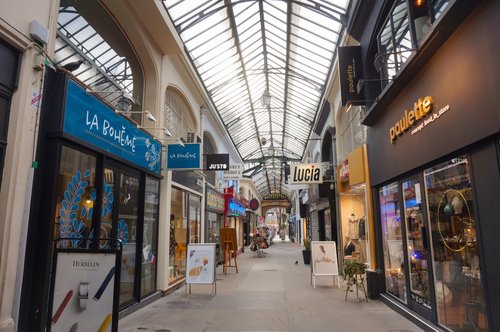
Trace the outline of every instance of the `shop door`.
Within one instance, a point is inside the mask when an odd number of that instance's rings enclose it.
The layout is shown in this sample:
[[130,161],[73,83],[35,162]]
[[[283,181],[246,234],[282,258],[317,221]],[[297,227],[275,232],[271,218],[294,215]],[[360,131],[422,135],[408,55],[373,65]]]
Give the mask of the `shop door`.
[[[123,246],[121,267],[119,300],[120,308],[129,303],[138,301],[139,297],[138,282],[139,278],[138,274],[140,266],[140,259],[138,259],[138,244],[139,192],[140,175],[131,171],[109,165],[104,168],[103,189],[103,195],[101,213],[100,238],[115,238],[121,241]],[[106,245],[101,240],[101,246]]]
[[406,251],[408,271],[408,275],[407,279],[409,294],[409,306],[418,313],[430,320],[435,321],[433,291],[430,280],[432,280],[431,268],[432,264],[430,258],[429,247],[430,249],[429,240],[427,236],[428,223],[426,219],[424,211],[426,211],[423,200],[423,187],[419,178],[413,178],[402,183],[404,215],[405,219],[406,241]]

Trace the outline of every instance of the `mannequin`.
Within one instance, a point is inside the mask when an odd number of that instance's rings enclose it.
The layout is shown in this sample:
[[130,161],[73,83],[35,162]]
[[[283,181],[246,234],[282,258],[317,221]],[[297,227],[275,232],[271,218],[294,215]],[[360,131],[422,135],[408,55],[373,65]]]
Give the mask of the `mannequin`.
[[353,213],[348,217],[348,232],[347,236],[351,239],[354,240],[359,238],[359,220],[357,216]]
[[351,256],[352,254],[355,250],[355,246],[354,244],[349,237],[345,237],[344,254],[344,256]]

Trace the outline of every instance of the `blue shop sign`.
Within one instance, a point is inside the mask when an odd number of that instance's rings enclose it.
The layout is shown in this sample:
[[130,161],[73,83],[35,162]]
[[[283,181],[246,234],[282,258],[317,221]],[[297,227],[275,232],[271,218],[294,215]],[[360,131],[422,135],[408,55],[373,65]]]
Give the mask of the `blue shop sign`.
[[228,205],[228,213],[230,214],[234,214],[242,216],[245,215],[246,210],[242,203],[241,203],[237,201],[232,198],[229,198]]
[[184,146],[177,144],[167,144],[167,160],[166,164],[168,170],[178,169],[180,170],[201,169],[201,143],[193,143],[189,144],[184,144]]
[[64,132],[117,156],[156,173],[160,174],[161,170],[161,143],[155,140],[149,135],[136,127],[132,122],[117,114],[104,103],[94,96],[87,94],[84,89],[70,80],[68,80],[65,114],[64,117]]

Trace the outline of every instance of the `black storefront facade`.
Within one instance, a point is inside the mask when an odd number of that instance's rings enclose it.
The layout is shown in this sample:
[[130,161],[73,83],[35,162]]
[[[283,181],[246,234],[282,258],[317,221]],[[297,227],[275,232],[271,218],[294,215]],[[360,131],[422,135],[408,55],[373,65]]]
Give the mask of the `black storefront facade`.
[[[119,281],[117,294],[113,301],[122,311],[160,296],[157,291],[156,278],[161,170],[161,144],[122,115],[116,114],[114,110],[98,98],[86,92],[86,88],[63,73],[48,70],[45,80],[35,171],[21,300],[19,331],[33,331],[44,330],[51,320],[50,316],[52,298],[51,289],[55,273],[54,252],[60,249],[81,250],[85,252],[96,250],[105,251],[119,240],[122,249],[115,274]],[[67,298],[73,307],[79,302],[78,289],[74,289],[72,298]],[[95,287],[88,292],[98,291]],[[58,241],[61,237],[68,240]]]
[[500,52],[499,40],[485,32],[495,30],[500,16],[500,2],[483,1],[461,22],[442,45],[426,58],[412,76],[398,82],[399,90],[393,89],[389,101],[371,107],[363,123],[368,126],[367,138],[377,241],[377,264],[380,269],[379,287],[383,290],[382,298],[393,307],[406,314],[428,330],[439,328],[454,331],[500,331],[500,288],[496,286],[496,280],[500,274],[498,242],[500,206],[498,199],[500,195],[500,85],[497,77],[500,72],[500,64],[495,60]]

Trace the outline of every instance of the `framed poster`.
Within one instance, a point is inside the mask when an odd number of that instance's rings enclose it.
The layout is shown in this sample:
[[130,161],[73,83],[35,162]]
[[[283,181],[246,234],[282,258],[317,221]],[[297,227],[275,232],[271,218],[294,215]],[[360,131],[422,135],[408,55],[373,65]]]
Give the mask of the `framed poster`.
[[336,245],[335,241],[311,241],[311,254],[313,265],[313,274],[318,275],[339,275],[337,256]]
[[92,252],[81,250],[61,250],[56,252],[56,268],[51,300],[51,310],[49,314],[48,330],[65,332],[70,331],[118,331],[118,306],[119,262],[117,252]]
[[215,254],[216,243],[194,243],[188,245],[187,251],[186,274],[186,284],[213,284],[215,281],[216,259]]
[[332,276],[337,277],[338,286],[340,289],[340,284],[339,275],[337,255],[336,242],[334,241],[311,241],[311,258],[312,262],[311,266],[312,272],[311,276],[312,276],[313,287],[315,288],[315,277],[320,276]]

